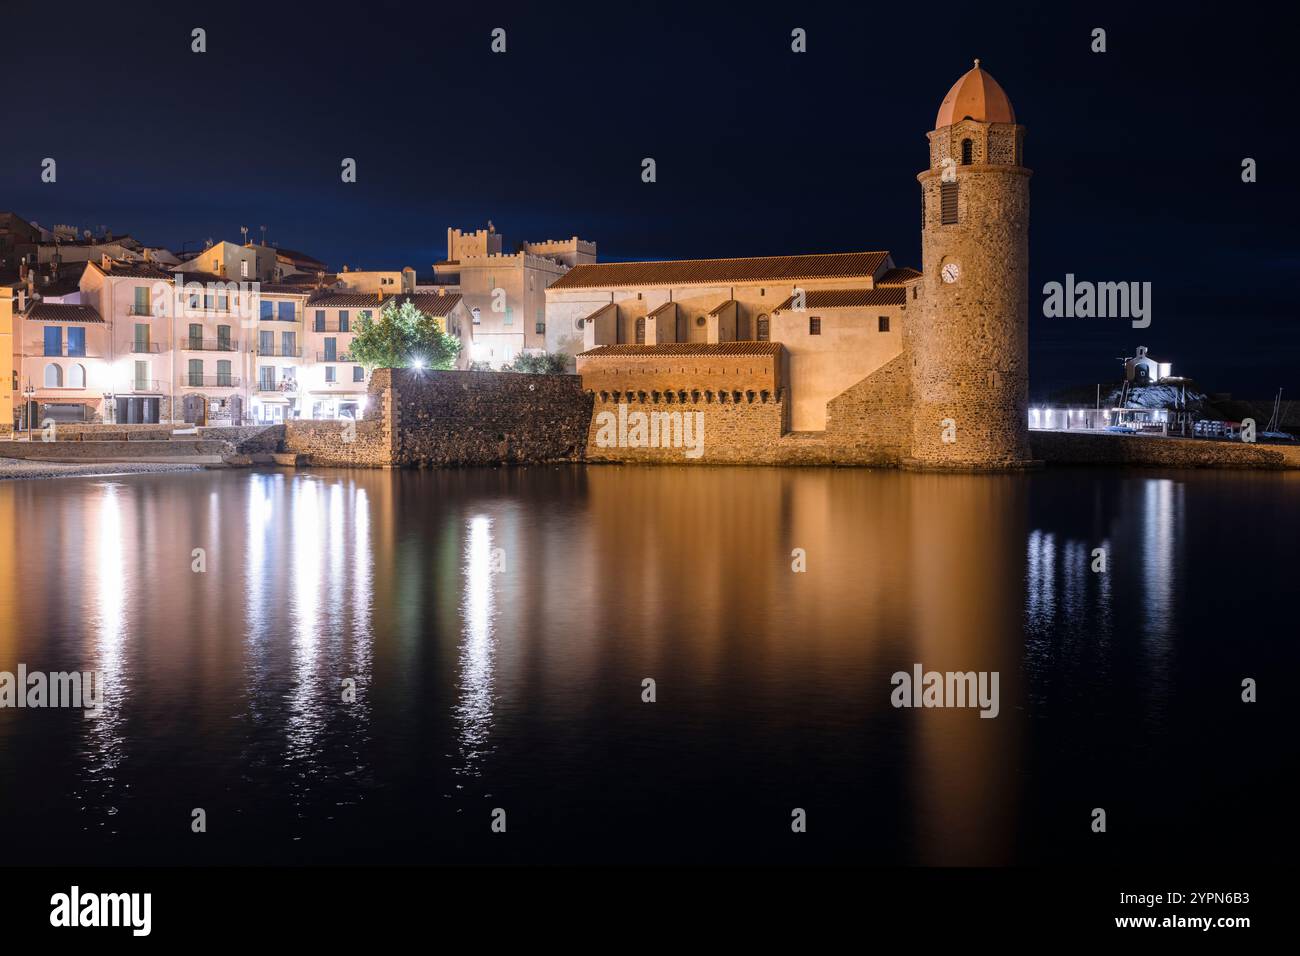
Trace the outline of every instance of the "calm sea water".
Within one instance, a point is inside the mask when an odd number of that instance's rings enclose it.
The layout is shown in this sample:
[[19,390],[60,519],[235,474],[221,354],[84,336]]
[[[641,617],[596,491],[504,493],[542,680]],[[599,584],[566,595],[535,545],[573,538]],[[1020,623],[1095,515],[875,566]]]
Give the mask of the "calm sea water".
[[[0,670],[102,670],[108,683],[106,712],[96,720],[68,710],[0,710],[0,863],[759,861],[949,864],[1254,861],[1284,858],[1296,847],[1284,774],[1297,761],[1290,697],[1297,672],[1294,587],[1300,477],[1275,473],[1063,471],[1008,477],[916,475],[885,471],[609,467],[430,472],[222,472],[0,483]],[[918,663],[928,670],[998,671],[1001,714],[892,708],[890,675]],[[1260,703],[1240,701],[1242,678],[1258,679]],[[1108,833],[1090,832],[1092,808],[1107,810]],[[791,833],[792,809],[807,811],[807,834]],[[206,811],[207,833],[191,833],[192,809]],[[493,809],[505,809],[507,833],[491,833]],[[1097,547],[1107,549],[1107,573],[1089,569]],[[791,571],[793,549],[806,552],[806,573]],[[643,679],[656,681],[656,702],[642,702]],[[343,681],[355,680],[356,702],[343,703]],[[206,571],[194,572],[194,548],[205,549]]]

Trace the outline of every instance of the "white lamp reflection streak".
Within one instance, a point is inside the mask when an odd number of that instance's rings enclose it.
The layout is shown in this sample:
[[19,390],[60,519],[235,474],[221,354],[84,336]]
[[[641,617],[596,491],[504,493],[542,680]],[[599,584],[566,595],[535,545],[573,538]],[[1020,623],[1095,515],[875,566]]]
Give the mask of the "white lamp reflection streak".
[[458,700],[455,712],[458,723],[463,763],[462,772],[472,776],[477,775],[477,764],[485,752],[490,735],[493,711],[493,682],[492,665],[494,648],[492,634],[493,597],[490,520],[481,514],[470,521],[462,612],[464,624],[464,636],[459,657],[460,675]]

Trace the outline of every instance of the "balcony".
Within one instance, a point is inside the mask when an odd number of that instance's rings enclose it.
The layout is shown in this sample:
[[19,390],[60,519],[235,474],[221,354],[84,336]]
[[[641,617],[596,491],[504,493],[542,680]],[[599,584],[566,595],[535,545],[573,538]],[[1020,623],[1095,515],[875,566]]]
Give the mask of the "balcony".
[[289,393],[296,394],[298,386],[295,379],[286,378],[277,382],[273,380],[265,379],[259,379],[257,387],[257,391],[263,393]]
[[92,358],[96,359],[102,358],[102,355],[88,351],[83,347],[72,347],[65,343],[58,350],[51,352],[48,346],[41,345],[41,355],[47,357]]
[[231,375],[207,375],[185,374],[179,378],[179,385],[183,387],[196,388],[216,387],[221,388],[235,388],[240,387],[240,377]]
[[184,337],[178,340],[178,347],[184,351],[202,351],[231,352],[238,351],[238,343],[225,339],[219,338],[213,339],[189,337]]
[[316,361],[320,363],[351,363],[355,361],[350,354],[345,352],[337,353],[329,353],[319,350],[316,354]]
[[256,351],[260,356],[271,357],[299,358],[303,357],[303,348],[299,347],[286,349],[282,347],[273,347],[269,349],[260,348]]
[[311,324],[311,330],[315,332],[334,333],[349,333],[355,331],[350,327],[352,322],[345,323],[341,323],[336,320],[334,321],[319,322],[313,321]]
[[163,392],[164,383],[160,380],[146,379],[138,379],[130,382],[128,387],[117,390],[117,394],[125,394],[154,393],[159,394]]
[[137,342],[133,342],[130,348],[131,354],[159,354],[162,350],[161,345],[157,343]]

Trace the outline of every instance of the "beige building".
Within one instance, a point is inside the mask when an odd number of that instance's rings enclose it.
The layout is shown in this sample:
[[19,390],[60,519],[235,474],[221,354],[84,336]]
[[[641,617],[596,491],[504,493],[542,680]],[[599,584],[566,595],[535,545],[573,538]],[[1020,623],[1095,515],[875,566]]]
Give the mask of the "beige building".
[[606,345],[717,344],[735,342],[773,342],[783,344],[788,357],[784,377],[789,389],[790,429],[815,432],[825,427],[827,401],[901,354],[909,285],[915,285],[919,272],[896,268],[889,252],[869,252],[683,261],[586,264],[576,267],[551,285],[547,293],[547,351],[574,355]]
[[416,293],[393,295],[329,290],[313,295],[306,303],[305,361],[298,384],[301,396],[302,417],[321,419],[358,416],[364,411],[368,380],[368,371],[348,352],[359,322],[366,317],[375,318],[384,306],[410,301],[424,314],[432,318],[441,330],[465,339],[470,322],[470,316],[459,293]]
[[541,353],[548,350],[546,290],[574,266],[596,262],[596,244],[573,237],[563,240],[523,241],[515,253],[504,253],[502,237],[490,222],[487,228],[470,233],[448,228],[448,259],[434,264],[435,280],[461,293],[472,319],[472,334],[469,339],[468,362],[496,369],[510,364],[523,353]]
[[267,282],[280,278],[277,268],[278,252],[274,247],[253,244],[241,245],[221,240],[182,264],[182,268],[187,271],[208,273],[227,280],[260,281]]
[[976,62],[945,95],[929,138],[928,168],[916,176],[922,190],[922,270],[898,268],[885,251],[755,258],[577,265],[547,291],[548,347],[553,351],[579,349],[576,365],[596,409],[587,454],[603,460],[661,460],[679,453],[663,443],[614,440],[611,422],[627,420],[629,406],[652,409],[651,420],[692,410],[712,436],[697,449],[703,462],[865,464],[963,470],[1016,469],[1030,464],[1027,428],[1028,170],[1023,164],[1024,135],[1005,92]]
[[401,293],[414,293],[416,289],[416,273],[414,268],[407,266],[400,270],[352,270],[345,264],[340,272],[335,277],[335,286],[341,290],[362,293],[382,294],[386,296]]

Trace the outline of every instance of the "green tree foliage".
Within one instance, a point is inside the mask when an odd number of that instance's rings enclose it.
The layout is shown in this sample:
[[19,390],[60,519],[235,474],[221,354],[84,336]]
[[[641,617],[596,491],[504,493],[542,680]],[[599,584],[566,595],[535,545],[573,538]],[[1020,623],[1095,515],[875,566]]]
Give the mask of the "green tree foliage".
[[511,365],[504,366],[502,370],[538,374],[560,374],[565,372],[568,360],[567,354],[561,352],[557,353],[533,354],[519,354]]
[[368,368],[402,368],[417,365],[432,369],[451,369],[461,349],[461,343],[456,337],[442,331],[434,319],[424,314],[409,299],[399,305],[391,302],[381,310],[378,319],[363,315],[357,323],[355,336],[348,349],[353,358]]

